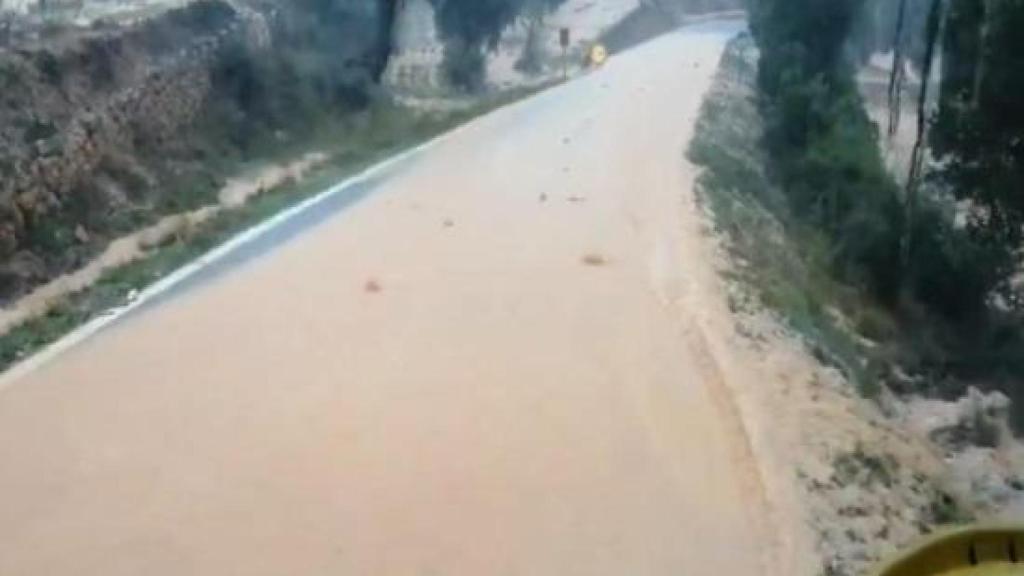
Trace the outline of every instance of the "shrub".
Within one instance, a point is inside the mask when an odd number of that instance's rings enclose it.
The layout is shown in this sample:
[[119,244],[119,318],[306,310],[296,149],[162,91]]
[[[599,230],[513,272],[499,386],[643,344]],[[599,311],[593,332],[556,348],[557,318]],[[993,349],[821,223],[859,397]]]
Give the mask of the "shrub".
[[977,321],[984,315],[987,296],[1004,275],[1006,267],[1012,265],[1012,255],[998,245],[988,245],[976,241],[966,229],[958,229],[935,205],[926,205],[919,210],[915,218],[908,284],[915,298],[947,319],[963,323]]

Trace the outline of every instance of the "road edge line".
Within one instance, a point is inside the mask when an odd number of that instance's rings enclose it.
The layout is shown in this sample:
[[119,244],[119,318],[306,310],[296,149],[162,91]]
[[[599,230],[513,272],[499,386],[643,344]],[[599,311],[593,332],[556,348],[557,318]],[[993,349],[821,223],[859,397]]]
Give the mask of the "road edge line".
[[0,373],[0,394],[10,388],[21,378],[43,367],[61,355],[69,351],[132,312],[231,254],[238,249],[256,240],[300,214],[353,187],[362,184],[401,163],[435,147],[482,119],[522,101],[516,101],[491,111],[487,114],[383,160],[272,216],[245,229],[142,290],[136,299],[122,306],[107,310]]

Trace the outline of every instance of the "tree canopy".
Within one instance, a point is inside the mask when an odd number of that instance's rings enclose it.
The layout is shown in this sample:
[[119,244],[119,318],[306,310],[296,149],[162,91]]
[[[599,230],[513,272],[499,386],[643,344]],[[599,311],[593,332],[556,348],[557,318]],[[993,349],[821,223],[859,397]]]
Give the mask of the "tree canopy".
[[472,90],[480,88],[484,81],[485,51],[494,48],[500,39],[502,32],[518,18],[529,10],[550,10],[561,4],[565,0],[431,0],[437,11],[438,25],[446,43],[445,70],[451,83],[459,89]]
[[939,162],[938,175],[959,199],[970,201],[976,209],[971,212],[969,224],[980,240],[1010,246],[1015,251],[1021,242],[1024,223],[1024,33],[1024,0],[955,0],[950,2],[946,19],[946,33],[942,39],[943,61],[940,106],[935,118],[930,143]]

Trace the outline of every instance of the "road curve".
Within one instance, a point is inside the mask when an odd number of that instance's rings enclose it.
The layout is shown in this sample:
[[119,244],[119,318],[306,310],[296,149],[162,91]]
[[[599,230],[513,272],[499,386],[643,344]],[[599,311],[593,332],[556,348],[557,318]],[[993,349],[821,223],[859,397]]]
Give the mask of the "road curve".
[[615,58],[602,70],[476,121],[391,174],[371,196],[267,253],[116,323],[0,391],[0,574],[9,575],[486,575],[763,574],[767,546],[751,454],[692,318],[701,304],[689,297],[688,253],[702,240],[697,223],[684,216],[691,200],[693,175],[682,158],[700,105],[726,41],[740,25],[715,23],[669,35]]

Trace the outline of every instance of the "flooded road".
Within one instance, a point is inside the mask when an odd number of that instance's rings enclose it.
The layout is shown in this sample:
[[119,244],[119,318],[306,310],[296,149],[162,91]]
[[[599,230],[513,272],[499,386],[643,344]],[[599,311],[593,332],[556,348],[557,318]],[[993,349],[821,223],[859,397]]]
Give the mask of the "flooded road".
[[720,375],[691,316],[703,310],[692,290],[695,247],[705,241],[692,205],[693,174],[683,157],[701,101],[726,42],[740,24],[704,25],[667,36],[617,57],[600,71],[478,120],[415,158],[386,178],[363,201],[315,222],[266,254],[240,259],[237,265],[116,323],[0,391],[0,574],[36,575],[603,574],[763,574],[766,543],[751,455],[721,392]]

